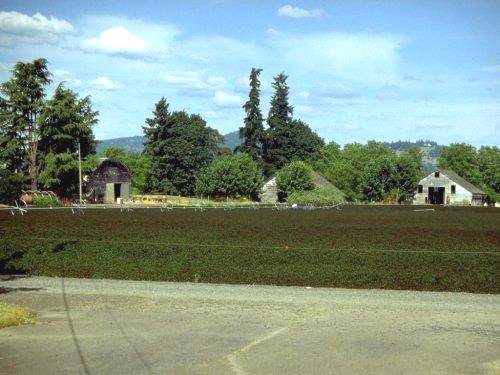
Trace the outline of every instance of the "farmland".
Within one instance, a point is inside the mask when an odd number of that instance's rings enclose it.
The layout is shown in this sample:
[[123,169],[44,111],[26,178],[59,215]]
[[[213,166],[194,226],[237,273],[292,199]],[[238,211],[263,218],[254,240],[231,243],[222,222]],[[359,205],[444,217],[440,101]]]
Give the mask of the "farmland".
[[500,262],[500,211],[495,209],[438,207],[435,211],[414,212],[415,206],[348,206],[342,210],[284,211],[236,209],[231,211],[209,210],[198,212],[188,209],[178,209],[167,212],[149,209],[136,209],[133,213],[116,210],[87,210],[84,215],[74,215],[68,211],[30,211],[26,216],[10,216],[9,212],[0,212],[0,272],[72,277],[252,284],[261,284],[329,287],[402,289],[491,293],[500,293],[498,278]]

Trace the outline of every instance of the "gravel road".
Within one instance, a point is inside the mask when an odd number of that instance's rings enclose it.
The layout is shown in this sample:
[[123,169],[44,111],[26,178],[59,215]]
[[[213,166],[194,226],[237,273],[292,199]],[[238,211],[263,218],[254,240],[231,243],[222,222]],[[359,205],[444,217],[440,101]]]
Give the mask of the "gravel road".
[[166,373],[223,374],[300,374],[304,373],[369,374],[498,374],[500,370],[500,296],[456,293],[280,287],[244,285],[220,285],[158,282],[73,279],[30,277],[4,278],[0,282],[0,301],[11,302],[33,309],[39,313],[36,325],[0,329],[0,374],[74,374],[127,373],[162,374]]

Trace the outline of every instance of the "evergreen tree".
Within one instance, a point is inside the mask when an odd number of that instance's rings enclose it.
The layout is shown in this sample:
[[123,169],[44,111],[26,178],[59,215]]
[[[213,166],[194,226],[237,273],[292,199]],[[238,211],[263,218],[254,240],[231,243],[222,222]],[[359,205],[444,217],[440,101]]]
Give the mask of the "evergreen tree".
[[77,93],[65,88],[63,84],[59,84],[52,97],[47,103],[39,118],[40,124],[39,157],[41,168],[39,178],[42,185],[46,189],[55,191],[61,196],[69,197],[78,191],[78,144],[80,143],[81,155],[83,160],[90,155],[95,154],[96,143],[92,128],[97,122],[98,111],[92,111],[92,104],[89,96],[79,100]]
[[253,160],[260,164],[262,163],[262,150],[264,138],[263,117],[260,108],[260,84],[259,75],[263,69],[252,68],[250,76],[250,87],[249,100],[243,105],[246,115],[244,122],[244,126],[239,129],[239,136],[242,141],[242,144],[236,147],[235,151],[248,154]]
[[190,115],[183,111],[176,111],[169,114],[167,101],[163,98],[155,105],[154,117],[146,120],[146,125],[143,129],[147,139],[145,146],[145,153],[151,157],[151,172],[148,177],[147,190],[151,192],[161,192],[169,194],[193,195],[197,176],[199,170],[209,164],[218,153],[218,145],[222,140],[220,135],[217,131],[206,126],[206,122],[198,115]]
[[38,145],[40,134],[40,127],[39,116],[44,108],[45,86],[51,82],[50,73],[47,67],[48,61],[42,58],[27,63],[21,62],[16,63],[12,71],[12,78],[2,84],[0,90],[5,97],[0,102],[0,160],[7,160],[7,166],[12,169],[19,169],[28,174],[32,190],[37,189],[40,164],[38,158]]
[[271,106],[268,115],[267,121],[270,129],[274,129],[277,125],[286,124],[291,120],[293,113],[293,107],[289,105],[289,88],[286,81],[289,78],[282,72],[275,77],[272,85],[275,91],[275,92],[271,100]]
[[144,153],[150,157],[151,161],[151,172],[147,177],[146,190],[152,192],[158,192],[163,190],[161,182],[167,178],[166,173],[168,171],[162,169],[163,160],[160,159],[164,153],[163,150],[164,143],[172,137],[172,124],[169,119],[170,115],[169,110],[169,104],[163,96],[158,103],[156,103],[153,113],[153,118],[146,119],[146,125],[143,129],[146,139],[144,146]]

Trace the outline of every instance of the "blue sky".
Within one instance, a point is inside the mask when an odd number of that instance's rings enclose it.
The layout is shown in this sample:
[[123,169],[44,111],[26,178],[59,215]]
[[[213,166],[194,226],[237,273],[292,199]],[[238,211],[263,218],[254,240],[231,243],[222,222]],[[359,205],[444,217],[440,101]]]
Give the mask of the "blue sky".
[[333,140],[342,144],[376,139],[383,141],[428,138],[442,143],[467,142],[476,145],[500,145],[500,1],[256,1],[126,1],[0,1],[0,81],[8,80],[13,62],[43,57],[49,60],[55,85],[62,81],[82,95],[91,95],[96,109],[100,111],[100,120],[94,131],[99,139],[141,134],[145,118],[150,116],[154,103],[165,95],[172,108],[201,114],[210,125],[224,134],[241,127],[244,115],[241,106],[248,95],[248,75],[252,67],[263,68],[262,110],[267,114],[272,77],[283,70],[288,76],[295,117],[304,120],[327,141]]

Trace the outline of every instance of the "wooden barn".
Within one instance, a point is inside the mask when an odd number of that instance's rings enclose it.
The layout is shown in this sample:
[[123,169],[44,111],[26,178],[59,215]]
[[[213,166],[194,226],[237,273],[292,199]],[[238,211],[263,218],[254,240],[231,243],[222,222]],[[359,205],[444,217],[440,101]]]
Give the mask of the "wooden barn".
[[419,182],[417,190],[414,197],[414,204],[433,204],[456,205],[481,205],[485,202],[486,196],[484,192],[452,171],[441,169],[437,169]]
[[125,201],[130,199],[130,192],[131,174],[127,166],[120,162],[112,159],[102,158],[99,165],[89,178],[86,184],[86,199],[92,203],[116,203],[119,197],[120,198]]

